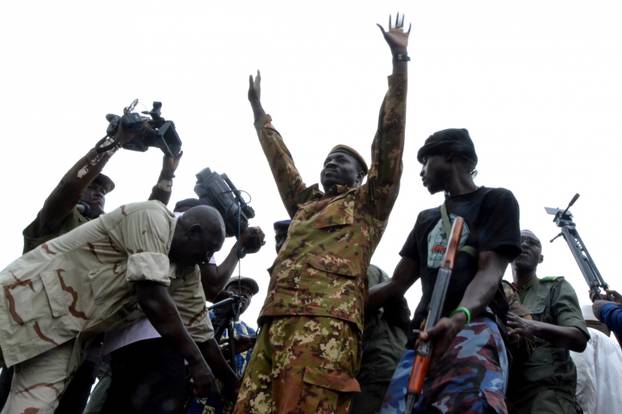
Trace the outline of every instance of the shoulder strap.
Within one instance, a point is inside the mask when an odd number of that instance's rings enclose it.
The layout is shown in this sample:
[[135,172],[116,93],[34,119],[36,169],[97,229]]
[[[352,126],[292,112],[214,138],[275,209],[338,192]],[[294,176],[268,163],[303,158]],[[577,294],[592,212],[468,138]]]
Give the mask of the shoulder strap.
[[546,276],[548,277],[543,277],[538,280],[541,282],[555,282],[563,280],[563,276]]
[[[446,204],[444,201],[440,208],[443,230],[446,236],[450,234],[451,230],[451,221],[448,214]],[[468,254],[474,257],[477,255],[477,250],[473,246],[465,245],[458,250]]]

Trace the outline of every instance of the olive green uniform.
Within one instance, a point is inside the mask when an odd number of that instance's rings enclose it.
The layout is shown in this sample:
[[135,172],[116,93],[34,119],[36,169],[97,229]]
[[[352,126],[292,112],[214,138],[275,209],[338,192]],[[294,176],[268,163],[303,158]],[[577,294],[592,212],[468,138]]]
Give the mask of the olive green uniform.
[[89,221],[89,219],[83,216],[79,211],[77,207],[74,207],[70,213],[63,220],[56,231],[50,233],[42,234],[44,230],[41,227],[39,216],[23,230],[24,243],[23,252],[24,254],[32,250],[43,243],[64,234]]
[[[268,294],[259,318],[262,329],[245,374],[234,412],[238,414],[261,413],[347,413],[352,392],[360,391],[356,377],[360,361],[360,342],[363,329],[363,313],[367,292],[366,271],[373,253],[386,227],[390,212],[397,197],[402,169],[406,100],[406,74],[389,76],[389,88],[382,105],[377,133],[372,144],[372,162],[366,184],[355,188],[337,186],[337,194],[328,196],[321,192],[317,185],[306,187],[284,142],[266,115],[256,121],[259,140],[271,168],[283,202],[292,219],[287,239],[281,248],[272,268]],[[309,402],[308,394],[321,403],[318,408]]]
[[[575,396],[576,382],[576,369],[567,349],[556,347],[541,339],[535,337],[533,353],[519,365],[513,365],[508,393],[511,412],[519,414],[569,414],[578,412]],[[563,277],[547,277],[539,279],[535,279],[518,290],[521,302],[530,312],[533,319],[559,326],[577,328],[589,339],[589,334],[574,289]]]
[[[363,341],[363,350],[361,368],[357,377],[362,391],[353,397],[350,414],[375,414],[380,410],[385,394],[397,365],[405,348],[407,341],[406,329],[409,325],[409,310],[405,299],[401,298],[371,314],[366,314]],[[370,288],[389,279],[386,273],[372,263],[367,270],[368,283]]]

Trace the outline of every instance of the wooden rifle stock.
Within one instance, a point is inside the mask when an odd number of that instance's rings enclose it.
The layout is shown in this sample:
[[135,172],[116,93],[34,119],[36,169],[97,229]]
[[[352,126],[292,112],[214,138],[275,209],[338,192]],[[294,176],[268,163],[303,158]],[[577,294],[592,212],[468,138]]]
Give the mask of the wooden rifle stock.
[[[426,331],[432,328],[440,320],[450,279],[451,273],[453,269],[456,255],[458,250],[464,224],[463,217],[456,217],[451,228],[447,246],[437,276],[431,300],[429,306],[425,326]],[[432,345],[429,341],[419,343],[416,350],[416,356],[409,380],[407,389],[408,393],[407,400],[407,413],[411,413],[415,400],[416,396],[420,395],[430,363],[430,359],[432,352]]]

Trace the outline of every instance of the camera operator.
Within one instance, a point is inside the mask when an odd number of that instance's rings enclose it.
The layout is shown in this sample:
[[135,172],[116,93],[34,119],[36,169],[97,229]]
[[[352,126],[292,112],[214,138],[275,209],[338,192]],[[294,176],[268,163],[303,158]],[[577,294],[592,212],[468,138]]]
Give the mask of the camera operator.
[[[101,172],[108,161],[119,148],[134,139],[141,131],[129,132],[119,127],[115,137],[118,144],[103,152],[94,147],[70,168],[46,199],[43,206],[34,220],[23,231],[24,242],[23,253],[27,253],[47,241],[64,234],[104,213],[105,195],[115,188],[114,182]],[[57,413],[81,413],[87,401],[94,378],[94,363],[86,360],[78,370],[61,398]],[[178,165],[181,153],[175,156],[164,156],[162,168],[157,183],[153,188],[149,200],[158,200],[165,204],[169,201],[174,173]],[[10,387],[13,369],[3,369],[0,379],[0,408],[4,406]]]
[[[239,318],[248,308],[254,295],[258,293],[259,289],[257,282],[254,279],[246,277],[235,277],[230,279],[226,286],[220,293],[217,298],[219,302],[230,297],[238,299],[231,305],[223,307],[214,307],[210,312],[210,318],[217,333],[219,327],[226,326],[233,321],[235,347],[235,351],[233,367],[236,373],[241,377],[248,362],[256,334],[255,330]],[[220,342],[231,342],[226,329],[224,329]]]
[[[216,333],[216,338],[220,344],[233,370],[241,378],[250,359],[256,336],[255,330],[239,318],[248,308],[253,296],[259,292],[258,284],[254,279],[246,277],[234,277],[228,282],[223,290],[218,294],[216,303],[210,311],[210,317]],[[208,399],[206,405],[212,409],[215,414],[231,413],[236,395],[231,395],[214,396]],[[193,401],[186,414],[198,414],[204,412],[204,407]],[[231,339],[228,334],[230,330],[234,333],[233,348],[236,355],[231,355]],[[228,299],[232,300],[223,303]]]

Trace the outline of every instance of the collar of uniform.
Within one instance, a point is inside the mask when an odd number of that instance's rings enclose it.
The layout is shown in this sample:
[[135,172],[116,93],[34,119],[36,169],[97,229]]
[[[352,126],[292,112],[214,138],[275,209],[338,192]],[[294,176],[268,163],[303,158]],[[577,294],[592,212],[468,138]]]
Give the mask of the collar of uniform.
[[533,277],[530,281],[523,285],[516,285],[519,291],[525,291],[536,285],[539,281],[540,280],[536,277]]
[[[310,186],[302,192],[303,199],[308,198],[306,199],[312,198],[317,199],[322,198],[328,196],[324,192],[319,189],[319,184],[316,183]],[[336,193],[331,197],[339,196],[344,194],[357,188],[350,187],[343,185],[336,185]],[[308,193],[308,196],[304,197],[305,193]]]
[[336,185],[336,195],[339,195],[344,193],[347,192],[353,188],[343,185]]

